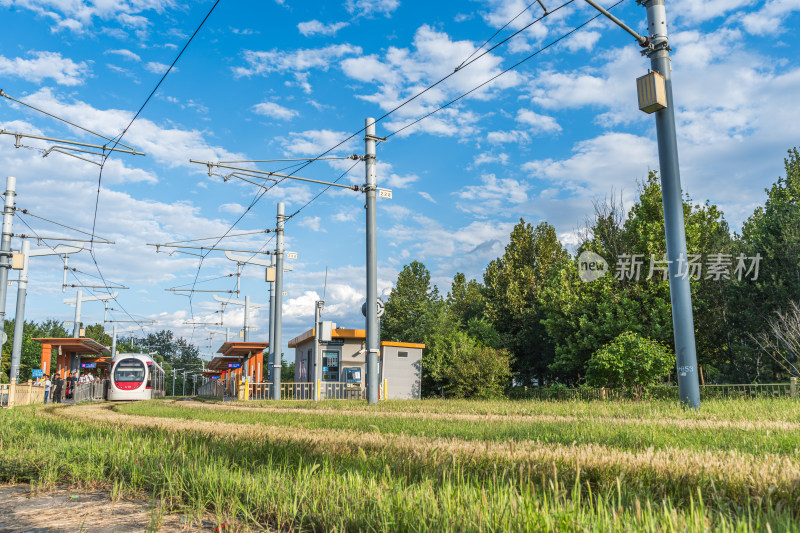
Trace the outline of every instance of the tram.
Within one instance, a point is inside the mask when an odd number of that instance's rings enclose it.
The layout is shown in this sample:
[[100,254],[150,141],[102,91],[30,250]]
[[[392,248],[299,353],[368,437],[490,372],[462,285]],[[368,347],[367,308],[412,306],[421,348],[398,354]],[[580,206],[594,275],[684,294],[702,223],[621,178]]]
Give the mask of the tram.
[[112,401],[121,400],[147,400],[165,396],[165,373],[161,366],[150,356],[145,354],[117,354],[112,360],[111,377],[108,392],[108,400]]

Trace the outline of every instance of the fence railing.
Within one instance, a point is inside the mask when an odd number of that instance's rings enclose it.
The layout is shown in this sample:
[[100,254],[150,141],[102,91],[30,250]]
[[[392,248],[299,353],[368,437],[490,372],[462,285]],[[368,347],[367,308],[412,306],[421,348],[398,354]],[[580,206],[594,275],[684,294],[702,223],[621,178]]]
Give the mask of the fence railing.
[[[653,399],[678,400],[679,396],[677,386],[658,385],[644,388],[639,390],[596,388],[585,387],[571,388],[558,386],[546,387],[517,387],[510,392],[509,397],[516,399],[528,399],[561,401],[570,400],[619,400],[640,398]],[[701,398],[706,399],[741,398],[799,398],[797,379],[788,382],[784,383],[752,384],[712,384],[700,386]]]
[[102,380],[98,381],[95,381],[77,384],[73,393],[73,399],[76,404],[81,402],[90,401],[101,401],[106,399],[107,395],[108,380]]
[[216,380],[212,380],[198,388],[198,396],[202,397],[223,398],[225,394],[225,385],[224,381]]
[[0,385],[0,406],[5,407],[10,407],[44,403],[44,386],[34,386],[30,381],[27,383],[18,383],[13,387],[9,384],[4,384]]

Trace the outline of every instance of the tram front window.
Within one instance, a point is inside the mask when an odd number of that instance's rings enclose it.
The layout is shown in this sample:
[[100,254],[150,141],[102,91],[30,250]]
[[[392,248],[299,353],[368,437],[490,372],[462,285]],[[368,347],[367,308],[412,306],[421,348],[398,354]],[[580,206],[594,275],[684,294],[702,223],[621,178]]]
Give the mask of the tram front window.
[[120,361],[116,366],[113,377],[115,382],[137,382],[141,383],[144,379],[145,375],[145,367],[143,363],[136,359],[130,358]]

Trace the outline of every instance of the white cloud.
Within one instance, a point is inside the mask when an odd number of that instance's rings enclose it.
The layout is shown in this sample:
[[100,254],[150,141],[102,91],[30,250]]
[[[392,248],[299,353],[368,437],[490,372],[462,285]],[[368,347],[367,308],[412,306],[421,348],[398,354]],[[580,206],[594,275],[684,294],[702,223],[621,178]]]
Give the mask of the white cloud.
[[[309,130],[302,132],[291,132],[288,138],[279,139],[283,147],[284,151],[287,155],[317,156],[341,142],[351,135],[347,133],[324,129],[322,130]],[[351,151],[355,149],[356,145],[355,138],[337,148],[337,152]]]
[[117,0],[113,1],[105,0],[3,0],[0,5],[10,6],[22,9],[27,9],[44,16],[54,21],[53,31],[67,29],[76,32],[82,32],[97,19],[104,21],[115,19],[121,23],[128,26],[141,29],[149,24],[148,20],[136,14],[151,11],[159,14],[182,5],[172,0]]
[[[166,64],[157,62],[149,62],[144,65],[145,70],[154,74],[162,75],[167,72],[170,66]],[[173,73],[178,71],[178,67],[173,67],[171,71]]]
[[90,69],[86,62],[75,63],[72,59],[62,57],[59,52],[33,51],[27,54],[34,57],[30,59],[25,59],[18,57],[13,59],[0,55],[0,74],[15,76],[30,82],[39,83],[48,78],[61,85],[70,86],[82,85]]
[[706,0],[702,1],[690,0],[676,0],[670,4],[669,8],[671,16],[686,19],[693,23],[697,23],[706,21],[723,16],[732,11],[737,11],[744,7],[754,4],[756,0]]
[[495,155],[489,152],[484,152],[475,156],[473,163],[476,167],[484,164],[499,163],[504,165],[508,163],[509,157],[507,153],[502,153]]
[[419,176],[415,174],[410,174],[402,176],[394,173],[391,173],[386,179],[384,183],[386,187],[399,188],[406,188],[419,180]]
[[482,184],[465,187],[455,194],[461,201],[457,203],[457,207],[463,211],[481,217],[492,216],[502,212],[508,212],[509,206],[524,203],[528,198],[527,193],[528,185],[523,182],[512,179],[499,179],[493,174],[486,174],[481,177]]
[[530,136],[527,132],[518,130],[510,130],[506,131],[492,131],[487,134],[487,140],[493,144],[516,143],[524,144],[525,143],[530,142]]
[[419,191],[418,193],[421,197],[430,202],[435,204],[437,203],[435,199],[428,193],[423,191]]
[[236,215],[240,215],[245,212],[246,209],[245,206],[235,202],[225,203],[220,205],[218,209],[222,212],[231,214]]
[[139,62],[141,59],[139,55],[129,50],[125,49],[118,49],[114,50],[107,50],[103,53],[108,54],[113,54],[118,55],[127,60]]
[[573,52],[584,51],[591,52],[599,40],[601,36],[600,32],[596,31],[583,31],[581,32],[577,32],[564,42],[564,47]]
[[[188,161],[192,158],[203,160],[224,160],[243,159],[242,154],[231,153],[220,147],[209,144],[205,138],[206,132],[195,130],[186,130],[175,127],[162,127],[152,121],[140,117],[127,132],[123,142],[145,152],[147,156],[171,168],[182,166],[198,169],[195,165],[190,165]],[[50,89],[45,88],[27,97],[26,102],[43,108],[62,117],[110,137],[114,137],[128,125],[133,115],[130,111],[115,109],[98,109],[82,101],[66,102],[62,100]]]
[[321,217],[317,216],[312,217],[304,217],[298,224],[311,230],[315,232],[326,232],[326,229],[322,228],[321,223]]
[[800,11],[800,1],[796,0],[767,0],[761,8],[757,11],[742,14],[740,18],[742,26],[748,33],[762,36],[773,35],[784,32],[783,24],[789,15],[795,11]]
[[308,80],[309,71],[313,69],[327,71],[335,62],[343,57],[361,54],[361,48],[347,44],[339,44],[317,49],[302,49],[291,51],[286,51],[274,49],[270,51],[259,51],[245,50],[243,54],[247,67],[233,67],[234,77],[249,77],[257,75],[266,76],[272,73],[290,73],[294,75],[296,85],[300,86],[307,93],[312,90]]
[[321,35],[334,35],[341,29],[350,25],[346,22],[334,22],[327,24],[325,24],[317,20],[313,20],[299,23],[297,26],[300,33],[305,36],[310,36],[318,34]]
[[561,127],[553,117],[538,114],[532,111],[524,109],[519,109],[516,118],[517,122],[530,126],[533,133],[556,133],[562,131]]
[[[377,92],[358,95],[361,99],[380,106],[384,110],[393,109],[408,98],[420,92],[434,82],[453,72],[474,50],[475,44],[468,41],[453,41],[446,33],[440,32],[427,25],[422,25],[415,33],[412,49],[391,47],[380,57],[375,54],[344,59],[341,63],[342,71],[351,78],[364,83],[369,87],[378,86]],[[460,70],[444,83],[426,92],[397,111],[388,127],[399,128],[412,119],[428,113],[454,97],[471,90],[501,72],[502,58],[488,54],[472,64]],[[406,130],[404,134],[419,131],[446,136],[468,136],[476,131],[474,124],[478,118],[474,112],[465,111],[462,105],[450,107]],[[466,99],[488,100],[498,92],[521,84],[522,76],[512,71],[491,84],[471,94]]]
[[290,120],[299,114],[298,112],[292,109],[285,107],[273,102],[263,102],[255,105],[253,108],[254,112],[261,115],[282,120]]
[[346,0],[345,7],[348,12],[357,16],[371,17],[377,15],[383,15],[388,17],[398,8],[400,4],[399,0]]

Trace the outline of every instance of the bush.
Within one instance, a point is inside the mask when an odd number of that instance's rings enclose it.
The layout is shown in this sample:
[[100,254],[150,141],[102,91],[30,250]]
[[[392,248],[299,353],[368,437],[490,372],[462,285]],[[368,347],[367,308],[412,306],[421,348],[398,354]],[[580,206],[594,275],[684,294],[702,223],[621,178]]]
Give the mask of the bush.
[[641,398],[645,387],[657,383],[675,367],[675,357],[664,344],[631,332],[625,332],[593,354],[588,364],[587,379],[590,385],[597,387],[623,388],[633,391],[637,398]]
[[443,345],[444,364],[441,369],[441,374],[444,389],[447,396],[457,398],[496,398],[502,396],[511,379],[511,356],[507,351],[495,349],[481,345],[464,332],[457,331],[452,334]]

